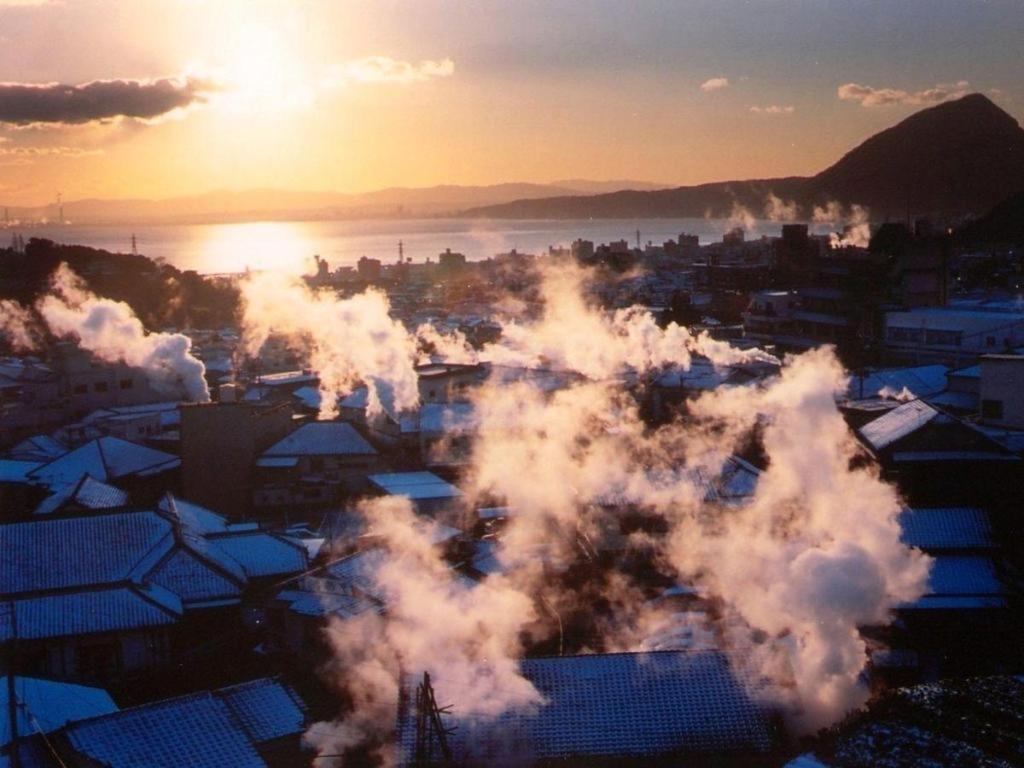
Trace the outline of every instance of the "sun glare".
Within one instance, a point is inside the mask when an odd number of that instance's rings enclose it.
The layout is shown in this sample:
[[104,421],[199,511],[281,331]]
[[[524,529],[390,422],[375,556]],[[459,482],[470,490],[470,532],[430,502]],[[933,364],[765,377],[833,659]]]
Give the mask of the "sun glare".
[[311,271],[311,259],[316,247],[304,236],[299,225],[283,222],[258,222],[211,226],[202,247],[201,271],[213,273],[242,272],[247,270],[260,271],[268,270],[297,275]]
[[313,96],[301,56],[289,47],[284,37],[276,27],[268,23],[252,22],[243,25],[227,38],[218,74],[227,89],[225,101],[231,108],[248,112],[267,112],[309,105]]

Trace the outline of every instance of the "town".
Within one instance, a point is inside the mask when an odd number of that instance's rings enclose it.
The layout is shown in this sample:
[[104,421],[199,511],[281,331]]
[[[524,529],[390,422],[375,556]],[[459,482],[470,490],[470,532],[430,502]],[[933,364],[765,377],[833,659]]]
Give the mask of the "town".
[[[6,649],[1,765],[296,765],[393,761],[400,765],[598,764],[891,765],[890,755],[960,749],[962,764],[1013,764],[1022,747],[1020,488],[1024,487],[1024,252],[1019,243],[979,236],[987,220],[963,227],[921,219],[873,224],[846,217],[828,234],[814,235],[805,222],[781,221],[779,236],[748,238],[742,222],[713,244],[684,233],[666,243],[577,241],[537,255],[512,251],[478,262],[450,250],[416,262],[396,243],[396,260],[335,269],[317,255],[308,275],[285,289],[256,275],[196,276],[145,259],[17,237],[0,256],[6,354],[0,362],[0,637]],[[880,564],[861,574],[847,560],[808,575],[804,594],[789,566],[802,541],[825,552],[843,531]],[[807,490],[788,491],[780,474],[809,460]],[[764,581],[764,618],[733,581]],[[772,519],[784,532],[765,530],[750,512]],[[816,620],[834,602],[831,629]]]

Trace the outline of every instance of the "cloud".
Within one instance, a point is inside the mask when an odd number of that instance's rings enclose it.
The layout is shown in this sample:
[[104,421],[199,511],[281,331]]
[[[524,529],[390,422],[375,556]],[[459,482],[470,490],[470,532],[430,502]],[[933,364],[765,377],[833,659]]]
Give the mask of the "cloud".
[[970,86],[968,81],[962,80],[954,83],[941,83],[927,89],[910,92],[905,90],[889,88],[876,88],[855,83],[847,83],[837,87],[837,95],[840,100],[859,102],[863,107],[871,107],[895,105],[929,105],[960,98],[968,93]]
[[757,114],[778,115],[795,113],[795,107],[791,105],[773,105],[761,106],[754,105],[749,107],[750,111]]
[[52,156],[68,157],[72,158],[103,154],[103,150],[68,146],[29,147],[25,146],[6,147],[0,144],[0,157],[33,158]]
[[210,81],[198,77],[134,80],[99,80],[77,85],[55,83],[45,84],[0,83],[0,122],[20,126],[39,124],[82,124],[124,117],[145,120],[152,120],[205,101],[208,94],[218,88]]
[[412,83],[423,82],[435,77],[450,77],[454,72],[454,62],[449,58],[434,60],[424,60],[417,63],[394,59],[387,56],[372,56],[347,62],[334,69],[331,74],[331,79],[336,82],[349,80],[370,83],[384,82],[401,83]]
[[700,90],[704,92],[711,92],[727,88],[730,84],[728,78],[723,76],[719,76],[707,80],[700,85]]

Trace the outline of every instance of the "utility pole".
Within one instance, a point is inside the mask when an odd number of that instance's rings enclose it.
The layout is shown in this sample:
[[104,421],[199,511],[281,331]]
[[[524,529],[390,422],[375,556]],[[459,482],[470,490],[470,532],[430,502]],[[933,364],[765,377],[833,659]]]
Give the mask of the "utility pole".
[[7,657],[6,661],[7,673],[7,705],[11,738],[10,743],[10,762],[11,768],[21,768],[19,748],[19,743],[15,669],[17,630],[15,607],[14,601],[10,601],[5,605],[0,606],[0,630],[6,626],[7,632]]

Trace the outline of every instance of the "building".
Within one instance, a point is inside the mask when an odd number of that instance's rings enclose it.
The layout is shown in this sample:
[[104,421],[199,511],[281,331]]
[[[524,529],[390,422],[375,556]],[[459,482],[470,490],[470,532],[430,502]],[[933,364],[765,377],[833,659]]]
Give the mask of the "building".
[[369,480],[372,486],[382,494],[408,498],[418,513],[433,517],[460,528],[464,524],[463,493],[456,487],[431,472],[423,471],[378,474],[370,475]]
[[50,734],[45,741],[39,735],[24,741],[21,748],[22,765],[37,768],[136,768],[143,765],[158,768],[189,766],[193,768],[261,768],[268,766],[298,766],[308,764],[308,756],[302,755],[301,736],[307,725],[306,705],[291,687],[277,678],[263,678],[211,691],[204,691],[70,722]]
[[1024,354],[1010,354],[994,355],[990,354],[980,357],[980,406],[981,418],[986,425],[1020,429],[1024,429]]
[[941,363],[956,367],[973,364],[980,355],[1006,352],[1024,344],[1024,313],[953,307],[926,307],[886,313],[884,321],[884,348],[887,358],[893,361],[917,364],[930,363]]
[[[767,765],[777,744],[769,710],[751,698],[748,680],[734,658],[718,651],[665,651],[642,653],[620,653],[521,659],[520,672],[544,698],[538,706],[507,711],[494,718],[460,717],[457,700],[442,717],[445,725],[458,725],[446,738],[455,764],[497,766],[522,764],[580,766],[621,765]],[[408,689],[399,721],[400,765],[415,766],[417,738],[416,698]],[[443,670],[437,670],[435,684],[443,690]],[[419,679],[407,678],[406,689],[413,687]]]
[[245,403],[188,404],[181,409],[181,437],[182,491],[185,498],[233,517],[243,517],[250,513],[253,495],[253,473],[256,460],[261,453],[284,437],[293,428],[291,407],[287,402],[268,406]]
[[304,424],[263,451],[255,462],[255,486],[253,500],[256,509],[265,514],[276,508],[309,507],[324,506],[343,497],[359,493],[366,488],[366,476],[380,468],[380,458],[377,451],[349,422],[337,421]]

